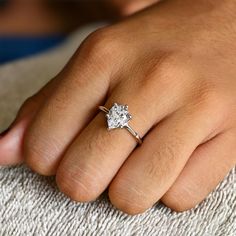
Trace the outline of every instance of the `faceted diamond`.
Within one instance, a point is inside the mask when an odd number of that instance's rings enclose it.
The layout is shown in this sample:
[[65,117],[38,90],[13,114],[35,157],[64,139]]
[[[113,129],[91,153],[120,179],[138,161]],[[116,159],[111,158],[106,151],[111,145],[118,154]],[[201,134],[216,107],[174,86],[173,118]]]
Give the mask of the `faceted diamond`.
[[128,125],[128,122],[131,118],[131,116],[128,111],[128,106],[126,105],[122,105],[115,103],[111,108],[108,113],[107,115],[107,119],[108,129],[123,128],[123,127]]

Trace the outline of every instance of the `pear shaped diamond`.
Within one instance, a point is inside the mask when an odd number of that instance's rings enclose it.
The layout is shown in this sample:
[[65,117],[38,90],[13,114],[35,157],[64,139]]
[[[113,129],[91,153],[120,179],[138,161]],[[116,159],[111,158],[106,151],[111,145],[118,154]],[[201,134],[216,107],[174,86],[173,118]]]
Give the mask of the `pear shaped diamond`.
[[122,128],[128,126],[128,122],[131,118],[131,116],[128,111],[128,107],[127,105],[123,105],[115,103],[114,104],[109,111],[106,116],[107,118],[108,129]]

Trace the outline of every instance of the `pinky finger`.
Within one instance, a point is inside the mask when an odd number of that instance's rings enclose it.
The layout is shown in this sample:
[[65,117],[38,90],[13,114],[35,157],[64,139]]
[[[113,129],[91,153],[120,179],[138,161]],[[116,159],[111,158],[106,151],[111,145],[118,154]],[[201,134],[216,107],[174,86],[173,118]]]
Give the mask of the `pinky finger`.
[[214,190],[218,184],[222,181],[229,171],[235,166],[236,162],[236,132],[231,130],[221,134],[217,136],[213,139],[202,145],[197,148],[190,158],[182,172],[172,186],[162,198],[161,201],[167,206],[176,211],[184,211],[192,208],[206,198],[210,192]]

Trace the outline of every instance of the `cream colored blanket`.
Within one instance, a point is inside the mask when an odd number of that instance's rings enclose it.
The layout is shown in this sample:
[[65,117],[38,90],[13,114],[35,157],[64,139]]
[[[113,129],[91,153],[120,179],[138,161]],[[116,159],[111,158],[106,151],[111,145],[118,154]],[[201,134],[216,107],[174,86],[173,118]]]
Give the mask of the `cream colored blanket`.
[[[54,178],[43,177],[36,174],[23,165],[18,167],[11,168],[5,167],[0,167],[0,236],[37,236],[56,235],[60,236],[91,235],[104,235],[125,236],[137,235],[186,236],[194,235],[199,236],[232,236],[236,235],[236,170],[234,169],[208,198],[202,203],[194,209],[183,213],[172,212],[171,210],[160,204],[156,204],[152,209],[141,215],[133,216],[129,216],[115,209],[109,202],[105,193],[95,202],[89,203],[76,203],[72,201],[59,192],[55,183]],[[5,65],[0,67],[0,129],[4,129],[12,120],[22,102],[36,91],[56,74],[62,67],[81,42],[86,35],[98,26],[90,26],[80,30],[65,42],[62,46],[41,55]]]

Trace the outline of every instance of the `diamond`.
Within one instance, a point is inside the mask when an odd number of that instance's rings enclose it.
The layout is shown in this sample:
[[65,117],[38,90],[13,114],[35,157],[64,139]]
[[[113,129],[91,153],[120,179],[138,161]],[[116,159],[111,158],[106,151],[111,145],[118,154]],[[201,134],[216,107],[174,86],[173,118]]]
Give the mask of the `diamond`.
[[123,105],[115,103],[114,103],[110,110],[109,111],[106,116],[107,118],[108,129],[122,128],[126,126],[128,126],[128,122],[131,118],[131,116],[128,111],[128,107],[127,105]]

